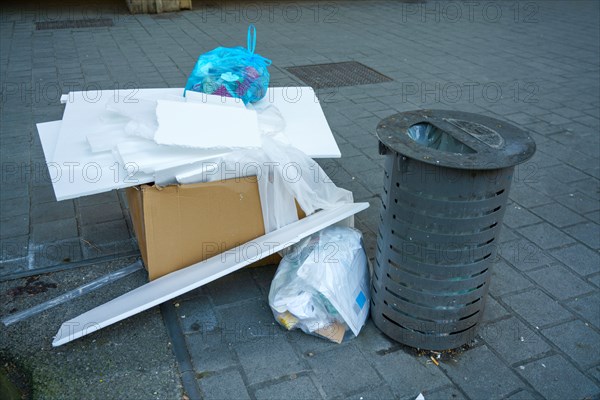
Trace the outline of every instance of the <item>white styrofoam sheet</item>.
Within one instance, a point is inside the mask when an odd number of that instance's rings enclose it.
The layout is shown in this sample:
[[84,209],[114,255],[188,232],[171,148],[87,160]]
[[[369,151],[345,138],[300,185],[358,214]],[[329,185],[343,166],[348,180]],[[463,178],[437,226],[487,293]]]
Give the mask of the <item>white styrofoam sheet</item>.
[[[71,92],[66,97],[66,106],[61,125],[57,123],[50,126],[38,124],[40,131],[56,133],[57,129],[59,133],[54,135],[54,152],[44,149],[57,200],[69,199],[153,181],[153,177],[150,172],[153,168],[140,168],[141,162],[160,154],[170,159],[165,166],[158,165],[158,169],[173,168],[173,154],[168,150],[156,147],[149,149],[147,153],[140,152],[138,160],[128,157],[126,162],[108,151],[93,152],[87,136],[100,134],[106,119],[107,107],[126,101],[167,99],[171,100],[180,98],[183,92],[182,88],[170,89],[143,89],[109,90],[93,92]],[[313,90],[307,87],[269,88],[264,99],[257,103],[257,107],[271,105],[277,107],[285,120],[285,134],[291,144],[313,158],[335,158],[341,156],[340,152]],[[190,92],[189,99],[194,102],[204,101],[208,104],[214,104],[218,101],[227,105],[243,108],[238,99],[222,98],[216,100],[210,96]],[[201,159],[190,154],[190,158],[180,159],[181,166]],[[110,147],[106,144],[101,145],[100,149]]]
[[257,113],[253,110],[198,102],[190,102],[184,103],[165,100],[157,100],[156,115],[158,122],[158,128],[154,136],[154,141],[160,145],[181,146],[188,148],[212,149],[261,148],[261,136],[258,125]]
[[151,174],[142,173],[135,165],[124,164],[118,163],[111,152],[93,153],[89,147],[62,161],[55,161],[52,157],[59,142],[59,136],[61,121],[55,121],[44,123],[38,123],[37,127],[48,167],[49,175],[53,185],[55,196],[58,201],[82,196],[95,194],[111,190],[133,186],[140,184],[152,182],[154,178]]
[[267,93],[263,99],[256,103],[259,107],[266,104],[274,105],[279,110],[285,121],[285,134],[293,146],[299,149],[312,158],[340,158],[341,154],[315,92],[311,87],[275,87],[268,89]]
[[52,345],[56,347],[96,331],[195,289],[242,268],[251,263],[266,257],[291,245],[316,232],[353,215],[369,207],[369,203],[341,204],[333,208],[315,213],[305,218],[206,260],[169,274],[148,283],[63,323],[54,338]]

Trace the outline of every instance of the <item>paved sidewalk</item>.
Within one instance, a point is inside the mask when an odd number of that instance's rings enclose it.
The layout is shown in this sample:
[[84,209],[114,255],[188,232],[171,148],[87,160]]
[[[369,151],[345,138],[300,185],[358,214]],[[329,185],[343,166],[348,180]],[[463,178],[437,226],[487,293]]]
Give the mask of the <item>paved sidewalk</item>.
[[[421,391],[427,399],[549,398],[564,399],[596,398],[600,396],[600,159],[599,3],[592,1],[429,2],[359,1],[195,4],[196,10],[156,16],[128,14],[123,1],[108,1],[98,5],[4,5],[0,21],[0,78],[2,86],[0,113],[0,241],[0,315],[24,309],[129,263],[137,250],[124,196],[116,192],[56,203],[34,123],[61,119],[60,94],[73,90],[124,87],[182,87],[198,55],[215,47],[244,44],[247,23],[254,22],[258,31],[257,51],[273,60],[272,81],[275,86],[300,83],[285,67],[309,64],[356,60],[394,79],[381,84],[323,89],[317,91],[344,157],[320,162],[337,185],[353,190],[356,200],[370,202],[372,207],[356,217],[356,225],[364,234],[369,258],[374,257],[383,170],[374,132],[379,120],[396,112],[422,108],[441,108],[475,112],[510,121],[529,131],[539,147],[534,158],[516,169],[482,329],[470,349],[443,356],[438,367],[424,354],[389,341],[369,322],[359,337],[339,346],[298,332],[284,332],[274,321],[266,299],[275,267],[245,269],[156,309],[58,349],[48,347],[61,322],[144,282],[142,273],[8,328],[0,325],[0,356],[29,373],[35,398],[131,398],[174,398],[189,390],[189,381],[207,399],[353,398],[414,399]],[[33,295],[14,295],[28,283],[25,278],[5,280],[82,260],[96,260],[89,266],[39,276],[47,291]],[[36,22],[109,17],[113,27],[36,30]],[[177,330],[185,340],[179,344],[163,322],[173,310],[178,316]],[[177,364],[182,355],[191,357],[191,365]]]

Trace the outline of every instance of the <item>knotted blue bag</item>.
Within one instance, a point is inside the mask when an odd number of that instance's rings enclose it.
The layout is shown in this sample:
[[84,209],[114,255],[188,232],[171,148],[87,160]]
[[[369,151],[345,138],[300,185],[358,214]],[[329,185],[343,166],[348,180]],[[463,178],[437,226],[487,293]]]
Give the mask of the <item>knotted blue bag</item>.
[[228,48],[220,47],[203,54],[199,57],[191,74],[188,79],[184,92],[184,97],[187,90],[241,99],[246,104],[256,102],[265,96],[269,84],[270,76],[267,67],[271,64],[271,60],[254,53],[256,42],[256,28],[251,24],[248,28],[247,41],[247,48],[241,47]]

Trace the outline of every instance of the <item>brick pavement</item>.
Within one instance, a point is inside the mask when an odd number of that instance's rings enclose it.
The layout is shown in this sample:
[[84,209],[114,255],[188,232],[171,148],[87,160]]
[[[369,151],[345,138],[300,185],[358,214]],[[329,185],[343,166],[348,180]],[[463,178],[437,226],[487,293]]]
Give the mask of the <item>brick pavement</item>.
[[[297,332],[284,332],[274,324],[266,298],[274,268],[244,270],[177,300],[177,310],[200,391],[207,398],[414,398],[420,391],[428,398],[586,398],[600,395],[600,249],[599,34],[598,3],[585,1],[489,2],[474,3],[448,2],[336,1],[327,3],[243,3],[197,4],[194,11],[158,16],[128,16],[122,4],[108,2],[103,6],[6,8],[2,14],[0,66],[3,93],[0,128],[2,173],[1,209],[2,275],[103,255],[135,251],[126,204],[121,194],[111,193],[58,203],[54,201],[34,123],[61,118],[58,96],[71,88],[157,87],[182,86],[198,55],[218,45],[238,45],[249,22],[255,23],[259,32],[257,51],[273,59],[272,80],[276,86],[298,82],[283,67],[315,63],[357,60],[394,79],[390,83],[319,90],[319,96],[344,156],[339,160],[323,160],[322,164],[337,184],[353,191],[357,200],[369,201],[373,207],[356,217],[357,227],[363,231],[369,257],[373,257],[383,167],[373,132],[378,121],[391,113],[426,107],[478,112],[515,123],[530,132],[539,146],[534,158],[516,169],[483,327],[472,348],[435,366],[425,358],[384,338],[370,322],[358,338],[338,346]],[[114,27],[36,31],[32,22],[76,17],[81,14],[113,18]]]

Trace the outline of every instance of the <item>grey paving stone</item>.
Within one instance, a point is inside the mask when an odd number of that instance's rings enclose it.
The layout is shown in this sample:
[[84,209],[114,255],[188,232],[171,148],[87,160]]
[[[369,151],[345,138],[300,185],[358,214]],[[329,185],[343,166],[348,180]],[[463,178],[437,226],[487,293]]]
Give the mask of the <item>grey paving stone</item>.
[[512,186],[510,193],[510,198],[515,201],[522,206],[527,207],[532,207],[551,203],[553,200],[549,197],[530,187],[525,185],[520,185],[518,186]]
[[51,203],[57,201],[52,187],[49,183],[43,182],[43,185],[33,186],[31,193],[31,203],[36,204]]
[[[29,187],[24,185],[17,185],[19,186],[14,186],[9,189],[0,190],[0,202],[6,200],[10,200],[18,198],[22,198],[25,199],[29,198],[30,193],[29,192]],[[3,176],[1,181],[4,185],[8,185],[9,183]]]
[[352,192],[354,200],[358,202],[359,201],[364,201],[374,196],[373,192],[366,188],[366,186],[355,179],[355,180],[338,185],[339,186]]
[[180,301],[176,302],[176,309],[179,316],[180,323],[184,334],[209,331],[218,327],[218,323],[215,311],[214,311],[209,299],[207,296],[197,296],[188,300]]
[[576,212],[581,213],[585,213],[593,211],[600,209],[600,203],[597,198],[595,199],[589,197],[585,195],[580,192],[576,191],[576,192],[566,194],[555,197],[555,200]]
[[229,343],[229,337],[224,333],[220,327],[216,327],[213,329],[205,325],[197,333],[189,334],[185,336],[187,346],[194,370],[199,373],[222,370],[231,367],[238,366],[239,362],[233,349],[233,345]]
[[98,194],[87,196],[81,197],[76,200],[77,205],[82,207],[100,204],[105,203],[109,203],[118,201],[117,190],[112,191]]
[[251,399],[246,389],[245,384],[239,371],[235,369],[225,371],[206,376],[198,380],[198,383],[203,393],[205,399],[209,400],[212,399],[217,400],[234,399],[238,400]]
[[294,350],[283,335],[277,335],[249,341],[245,343],[236,344],[235,349],[242,367],[246,375],[250,385],[275,379],[288,375],[295,374],[307,370],[306,366],[297,356]]
[[69,219],[64,219],[41,223],[36,224],[32,226],[33,230],[33,239],[35,243],[40,244],[48,242],[56,242],[54,241],[69,239],[78,237],[78,233],[76,220],[73,218],[67,218]]
[[526,327],[524,324],[515,318],[510,318],[486,325],[481,331],[480,335],[485,341],[492,348],[511,364],[528,359],[533,357],[550,351],[550,347],[539,334]]
[[552,255],[564,263],[579,274],[583,276],[598,272],[600,272],[600,254],[580,244],[576,244],[576,245],[551,251]]
[[513,230],[511,230],[508,226],[504,225],[503,226],[500,232],[499,239],[500,243],[504,243],[519,239],[519,237],[515,234]]
[[276,265],[266,265],[268,266],[253,267],[249,268],[249,271],[260,290],[263,296],[268,296],[272,280],[274,276],[278,266]]
[[519,390],[518,392],[514,393],[506,398],[508,400],[542,400],[542,398],[539,394],[532,392],[528,390]]
[[554,265],[538,270],[529,272],[528,274],[532,279],[558,299],[565,299],[581,295],[587,293],[592,292],[594,288],[565,268],[559,265]]
[[65,200],[66,201],[44,203],[42,204],[32,204],[31,209],[31,219],[34,224],[36,223],[53,221],[61,219],[66,219],[75,217],[75,211],[73,201]]
[[107,203],[102,203],[78,208],[79,220],[82,225],[88,225],[123,219],[123,212],[119,202],[105,202]]
[[[326,339],[313,335],[309,335],[298,329],[286,332],[284,332],[289,342],[302,354],[306,357],[310,357],[316,354],[328,351],[340,347],[348,345],[347,343],[338,344]],[[278,328],[283,331],[284,328]]]
[[336,397],[335,399],[370,400],[386,400],[394,398],[394,395],[391,390],[388,386],[384,384],[380,384],[380,385],[373,387],[367,389],[358,393],[350,395]]
[[492,297],[490,295],[486,296],[486,300],[482,322],[488,322],[496,320],[504,317],[509,315],[508,311],[501,305]]
[[[27,257],[28,253],[29,241],[29,237],[26,235],[22,236],[14,237],[3,239],[0,245],[0,261],[12,260],[24,257]],[[4,268],[0,267],[3,273]]]
[[573,299],[566,303],[573,310],[587,320],[596,327],[600,329],[600,294],[597,290],[595,293],[589,296],[578,298]]
[[540,393],[547,399],[581,399],[590,397],[596,395],[600,392],[600,388],[586,377],[569,363],[562,357],[558,355],[554,355],[543,359],[532,362],[523,366],[524,369],[517,368],[516,370]]
[[547,265],[555,261],[545,253],[546,252],[535,245],[531,242],[525,239],[519,239],[519,240],[501,243],[498,248],[498,256],[505,260],[518,269],[522,271],[527,271]]
[[[397,398],[416,398],[418,394],[427,391],[433,391],[451,383],[441,370],[431,362],[427,363],[428,357],[423,357],[417,358],[402,351],[397,351],[388,354],[382,355],[373,359],[373,364],[375,368],[392,390]],[[402,368],[397,367],[402,364]]]
[[96,246],[104,244],[126,241],[130,240],[130,234],[126,222],[123,220],[118,220],[116,221],[112,221],[100,223],[92,225],[83,225],[81,228],[81,238],[86,241]]
[[586,220],[582,216],[557,203],[553,203],[531,209],[532,212],[543,218],[547,221],[558,227],[562,227],[577,224]]
[[576,320],[542,330],[543,334],[548,338],[569,357],[571,358],[582,367],[589,367],[594,365],[600,363],[600,348],[598,345],[600,342],[600,335],[593,329],[580,320]]
[[547,249],[565,245],[575,242],[572,238],[568,236],[558,229],[547,223],[541,223],[536,225],[525,227],[520,229],[520,233],[543,249]]
[[220,327],[227,342],[235,344],[263,337],[269,337],[277,335],[284,335],[285,330],[278,325],[274,318],[271,310],[266,299],[253,299],[246,301],[242,301],[225,307],[223,306],[216,308]]
[[565,231],[578,240],[582,242],[592,248],[596,249],[600,249],[600,225],[592,222],[587,222],[570,227],[565,229]]
[[561,321],[564,321],[574,316],[556,301],[538,289],[535,289],[530,291],[505,297],[503,301],[531,324],[535,327],[540,327]]
[[536,190],[545,194],[550,197],[555,198],[555,196],[567,194],[572,191],[569,183],[563,183],[551,177],[543,176],[538,179],[532,182],[528,182],[527,184]]
[[57,264],[67,264],[71,262],[79,261],[83,258],[82,253],[80,239],[76,238],[57,242],[44,243],[40,245],[33,245],[31,250],[36,268],[59,265]]
[[326,352],[317,354],[307,359],[309,365],[314,372],[323,389],[328,397],[345,396],[349,393],[371,386],[376,386],[382,383],[376,373],[356,347],[349,345],[350,346],[339,347]]
[[510,369],[504,365],[500,359],[494,355],[487,346],[484,345],[479,347],[471,349],[462,354],[456,363],[441,363],[440,366],[455,384],[471,398],[479,398],[494,399],[501,398],[525,386]]
[[223,277],[205,286],[207,292],[211,297],[215,305],[221,305],[233,303],[241,300],[262,297],[263,295],[254,280],[249,269],[243,269],[232,274]]
[[[570,199],[561,199],[562,203],[572,201],[570,202],[576,203],[569,206],[576,212],[590,212],[590,210],[586,210],[582,211],[576,208],[575,204],[582,206],[582,208],[586,208],[591,207],[592,209],[597,211],[599,207],[593,203],[600,188],[600,182],[597,177],[595,178],[590,178],[580,181],[574,182],[570,185],[575,191],[566,196]],[[586,172],[589,172],[591,166],[588,166]],[[586,197],[578,199],[582,194]],[[595,164],[593,163],[589,165]]]
[[0,199],[0,215],[3,219],[7,219],[11,217],[22,215],[27,215],[29,212],[29,198],[18,197],[20,198]]
[[569,183],[578,180],[586,179],[588,176],[574,168],[568,166],[563,164],[564,165],[560,165],[546,168],[544,172],[547,176],[565,183]]
[[375,194],[380,194],[383,189],[383,171],[379,168],[377,169],[370,170],[362,173],[356,177],[369,191]]
[[589,374],[595,378],[598,383],[600,383],[600,366],[595,366],[597,367],[590,368],[588,371]]
[[502,296],[508,293],[523,290],[532,286],[532,283],[528,280],[518,271],[505,262],[501,261],[496,263],[492,266],[492,270],[490,286],[490,293],[496,296]]
[[597,286],[600,287],[600,274],[598,274],[588,278],[588,281]]
[[443,389],[432,392],[427,391],[423,393],[426,400],[450,400],[448,399],[457,400],[461,400],[466,399],[462,393],[458,389],[454,387],[448,387]]
[[593,222],[598,223],[600,223],[600,211],[595,211],[585,215],[587,218]]
[[301,376],[299,377],[287,379],[281,382],[275,383],[259,389],[255,390],[255,396],[257,400],[272,400],[291,399],[306,400],[321,399],[322,397],[309,376]]
[[506,211],[503,222],[508,226],[514,229],[524,226],[531,225],[542,221],[540,218],[526,209],[515,203],[508,205]]
[[96,243],[82,239],[81,238],[82,245],[83,257],[87,259],[99,257],[112,256],[118,256],[127,253],[134,253],[140,250],[133,239],[129,239],[116,242],[104,243]]
[[0,221],[0,238],[3,239],[25,235],[28,235],[30,230],[29,223],[29,216],[26,214],[11,217]]
[[366,323],[362,328],[360,333],[356,338],[352,339],[353,343],[360,348],[363,353],[368,357],[379,357],[376,353],[390,349],[392,347],[398,344],[385,336],[374,324],[370,318],[369,318]]

